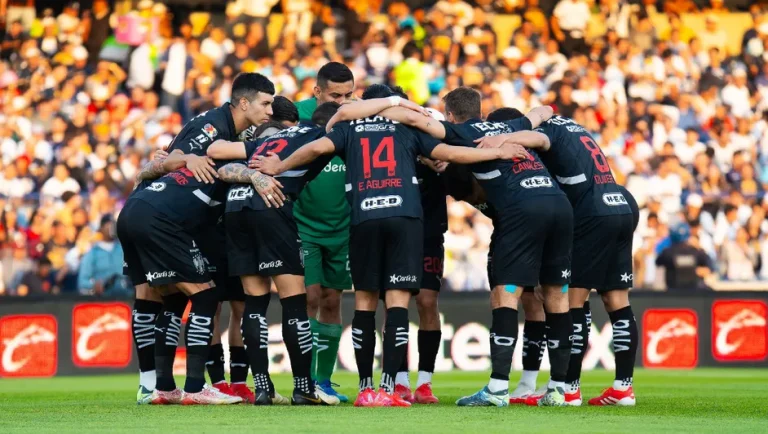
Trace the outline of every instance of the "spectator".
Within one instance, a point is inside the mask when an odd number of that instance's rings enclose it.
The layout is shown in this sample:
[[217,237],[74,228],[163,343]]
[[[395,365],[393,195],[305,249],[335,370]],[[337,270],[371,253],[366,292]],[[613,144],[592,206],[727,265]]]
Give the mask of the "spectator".
[[60,163],[55,166],[53,173],[53,177],[47,180],[43,185],[41,189],[41,194],[55,198],[60,198],[64,192],[71,191],[76,193],[80,191],[80,185],[70,176],[70,172],[68,168],[65,164]]
[[561,45],[562,52],[567,56],[586,53],[586,46],[585,39],[588,23],[591,17],[589,7],[584,0],[561,0],[555,7],[551,21],[554,36]]
[[100,295],[106,294],[111,295],[128,293],[133,287],[122,277],[123,265],[123,252],[121,246],[114,238],[114,223],[110,215],[102,217],[99,229],[100,240],[94,243],[90,250],[81,258],[78,279],[78,288],[81,293]]
[[716,48],[721,52],[725,51],[727,39],[727,34],[724,29],[719,28],[719,18],[713,14],[708,14],[705,19],[705,30],[698,35],[704,49]]
[[55,295],[59,294],[59,289],[55,284],[54,275],[50,261],[46,258],[42,258],[37,260],[35,268],[24,273],[14,291],[14,295],[22,297],[29,296],[41,296],[50,294]]
[[656,260],[656,266],[665,267],[665,283],[668,291],[687,291],[707,289],[703,279],[711,273],[711,266],[708,257],[705,252],[693,245],[690,238],[690,227],[686,224],[679,224],[670,235],[672,244],[663,250]]

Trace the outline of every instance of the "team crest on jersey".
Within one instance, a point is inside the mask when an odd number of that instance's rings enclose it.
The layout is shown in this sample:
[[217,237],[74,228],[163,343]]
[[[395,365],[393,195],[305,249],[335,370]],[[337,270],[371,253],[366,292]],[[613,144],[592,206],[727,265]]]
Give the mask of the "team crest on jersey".
[[203,133],[207,136],[212,140],[216,137],[218,133],[216,129],[211,123],[207,124],[203,127]]

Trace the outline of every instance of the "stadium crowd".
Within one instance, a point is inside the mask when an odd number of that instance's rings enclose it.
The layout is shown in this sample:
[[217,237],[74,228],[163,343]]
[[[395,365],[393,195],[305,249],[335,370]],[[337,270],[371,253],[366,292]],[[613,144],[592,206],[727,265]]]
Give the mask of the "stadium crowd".
[[[323,1],[237,1],[229,3],[224,17],[178,16],[161,3],[143,0],[130,9],[121,2],[112,11],[105,0],[95,0],[90,11],[70,2],[59,15],[47,9],[34,16],[10,13],[0,51],[0,295],[131,293],[131,285],[121,276],[122,253],[114,238],[113,223],[141,165],[169,143],[187,120],[228,100],[233,77],[240,71],[265,73],[275,84],[278,93],[296,102],[311,96],[316,70],[331,59],[350,66],[359,91],[372,82],[400,85],[415,102],[441,110],[441,96],[460,85],[474,86],[483,93],[484,114],[504,106],[526,110],[545,103],[589,129],[609,159],[616,179],[627,186],[642,207],[635,243],[635,286],[657,287],[656,257],[669,245],[669,228],[682,221],[691,225],[689,243],[707,255],[711,269],[726,281],[768,280],[768,196],[763,195],[768,183],[768,17],[758,5],[750,6],[751,23],[737,52],[728,49],[721,21],[729,12],[716,0],[700,12],[692,2],[646,2],[562,0],[546,11],[538,0],[405,2],[349,1],[333,8]],[[486,256],[492,228],[489,220],[463,202],[449,203],[449,230],[446,236],[445,286],[452,291],[487,289]],[[491,23],[501,14],[518,18],[520,23],[508,42],[500,40]],[[704,15],[705,31],[695,33],[681,20],[680,12]],[[264,24],[272,20],[283,27],[272,39]],[[653,23],[660,15],[669,25],[660,32]]]

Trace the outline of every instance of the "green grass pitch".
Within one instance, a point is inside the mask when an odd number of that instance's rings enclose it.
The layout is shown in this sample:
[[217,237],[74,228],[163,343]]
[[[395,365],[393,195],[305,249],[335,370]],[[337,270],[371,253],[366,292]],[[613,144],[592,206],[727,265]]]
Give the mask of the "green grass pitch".
[[[698,369],[693,371],[658,371],[638,370],[635,375],[635,388],[638,404],[635,408],[589,408],[539,408],[520,406],[501,408],[457,408],[454,403],[458,396],[474,392],[487,382],[487,373],[438,373],[435,377],[435,393],[441,400],[440,405],[377,409],[355,408],[350,403],[334,408],[228,406],[212,407],[167,407],[137,406],[134,401],[138,375],[126,375],[19,380],[0,379],[0,432],[98,432],[102,433],[123,432],[181,432],[189,434],[220,432],[289,433],[442,433],[612,433],[768,433],[768,369]],[[598,394],[613,379],[610,372],[594,371],[585,374],[582,389],[585,400]],[[343,384],[341,391],[355,397],[356,375],[348,373],[337,373],[333,380]],[[279,391],[287,395],[292,387],[291,377],[277,374],[273,379]]]

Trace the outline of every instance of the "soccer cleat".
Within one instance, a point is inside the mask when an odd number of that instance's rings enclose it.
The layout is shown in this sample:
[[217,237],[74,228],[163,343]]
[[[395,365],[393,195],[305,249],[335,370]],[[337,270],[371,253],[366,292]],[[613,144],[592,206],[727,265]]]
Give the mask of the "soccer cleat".
[[486,385],[484,388],[472,395],[463,397],[456,401],[456,405],[461,406],[492,406],[501,407],[508,406],[509,395],[505,392],[492,393]]
[[561,407],[567,405],[565,401],[564,390],[559,387],[548,389],[546,393],[537,401],[537,405],[541,407]]
[[229,384],[228,385],[225,381],[220,382],[212,385],[212,388],[213,387],[220,391],[221,393],[232,396],[238,396],[233,391]]
[[415,402],[421,404],[437,404],[439,401],[436,395],[435,397],[431,388],[431,383],[425,383],[420,386],[415,390],[414,395]]
[[317,405],[338,405],[340,402],[336,396],[332,396],[325,393],[319,389],[316,389],[314,393],[307,393],[299,389],[294,389],[291,401],[291,405],[306,405],[310,406]]
[[320,383],[316,383],[316,388],[321,389],[324,393],[328,395],[337,397],[342,404],[348,402],[348,396],[338,393],[333,387],[339,387],[339,384],[331,383],[329,379]]
[[413,403],[415,400],[413,395],[409,387],[401,384],[396,384],[393,394],[397,395],[404,400],[410,402],[408,403]]
[[180,404],[184,393],[178,388],[171,391],[161,391],[156,389],[152,394],[150,403],[153,405],[173,405]]
[[243,401],[240,397],[228,395],[209,385],[205,384],[200,392],[193,393],[183,392],[181,403],[183,405],[224,405],[240,403]]
[[230,385],[231,395],[235,396],[239,396],[244,402],[250,404],[254,404],[255,400],[255,395],[253,391],[244,383],[238,383]]
[[283,396],[276,391],[273,391],[270,397],[271,397],[272,403],[274,405],[290,405],[291,401],[287,398]]
[[526,404],[526,398],[533,394],[535,391],[535,387],[532,387],[524,383],[519,383],[516,388],[510,395],[509,404]]
[[146,405],[151,403],[153,392],[144,387],[140,385],[137,392],[137,405]]
[[360,391],[354,403],[354,407],[369,407],[373,403],[376,396],[376,392],[371,388],[367,388],[362,391]]
[[380,388],[374,399],[372,404],[369,406],[374,407],[411,407],[411,403],[402,398],[396,393],[389,394],[385,390]]
[[573,406],[581,406],[582,402],[582,397],[580,389],[577,388],[575,392],[566,392],[564,396],[566,405]]
[[538,406],[538,401],[547,391],[546,385],[545,385],[535,391],[525,399],[525,405],[530,406]]
[[254,394],[254,399],[253,404],[258,406],[273,405],[273,400],[270,396],[268,390],[264,389],[256,388]]
[[623,391],[618,390],[611,387],[604,390],[600,396],[593,398],[588,401],[589,405],[600,406],[607,406],[611,405],[624,406],[633,406],[637,403],[631,385],[627,390]]

